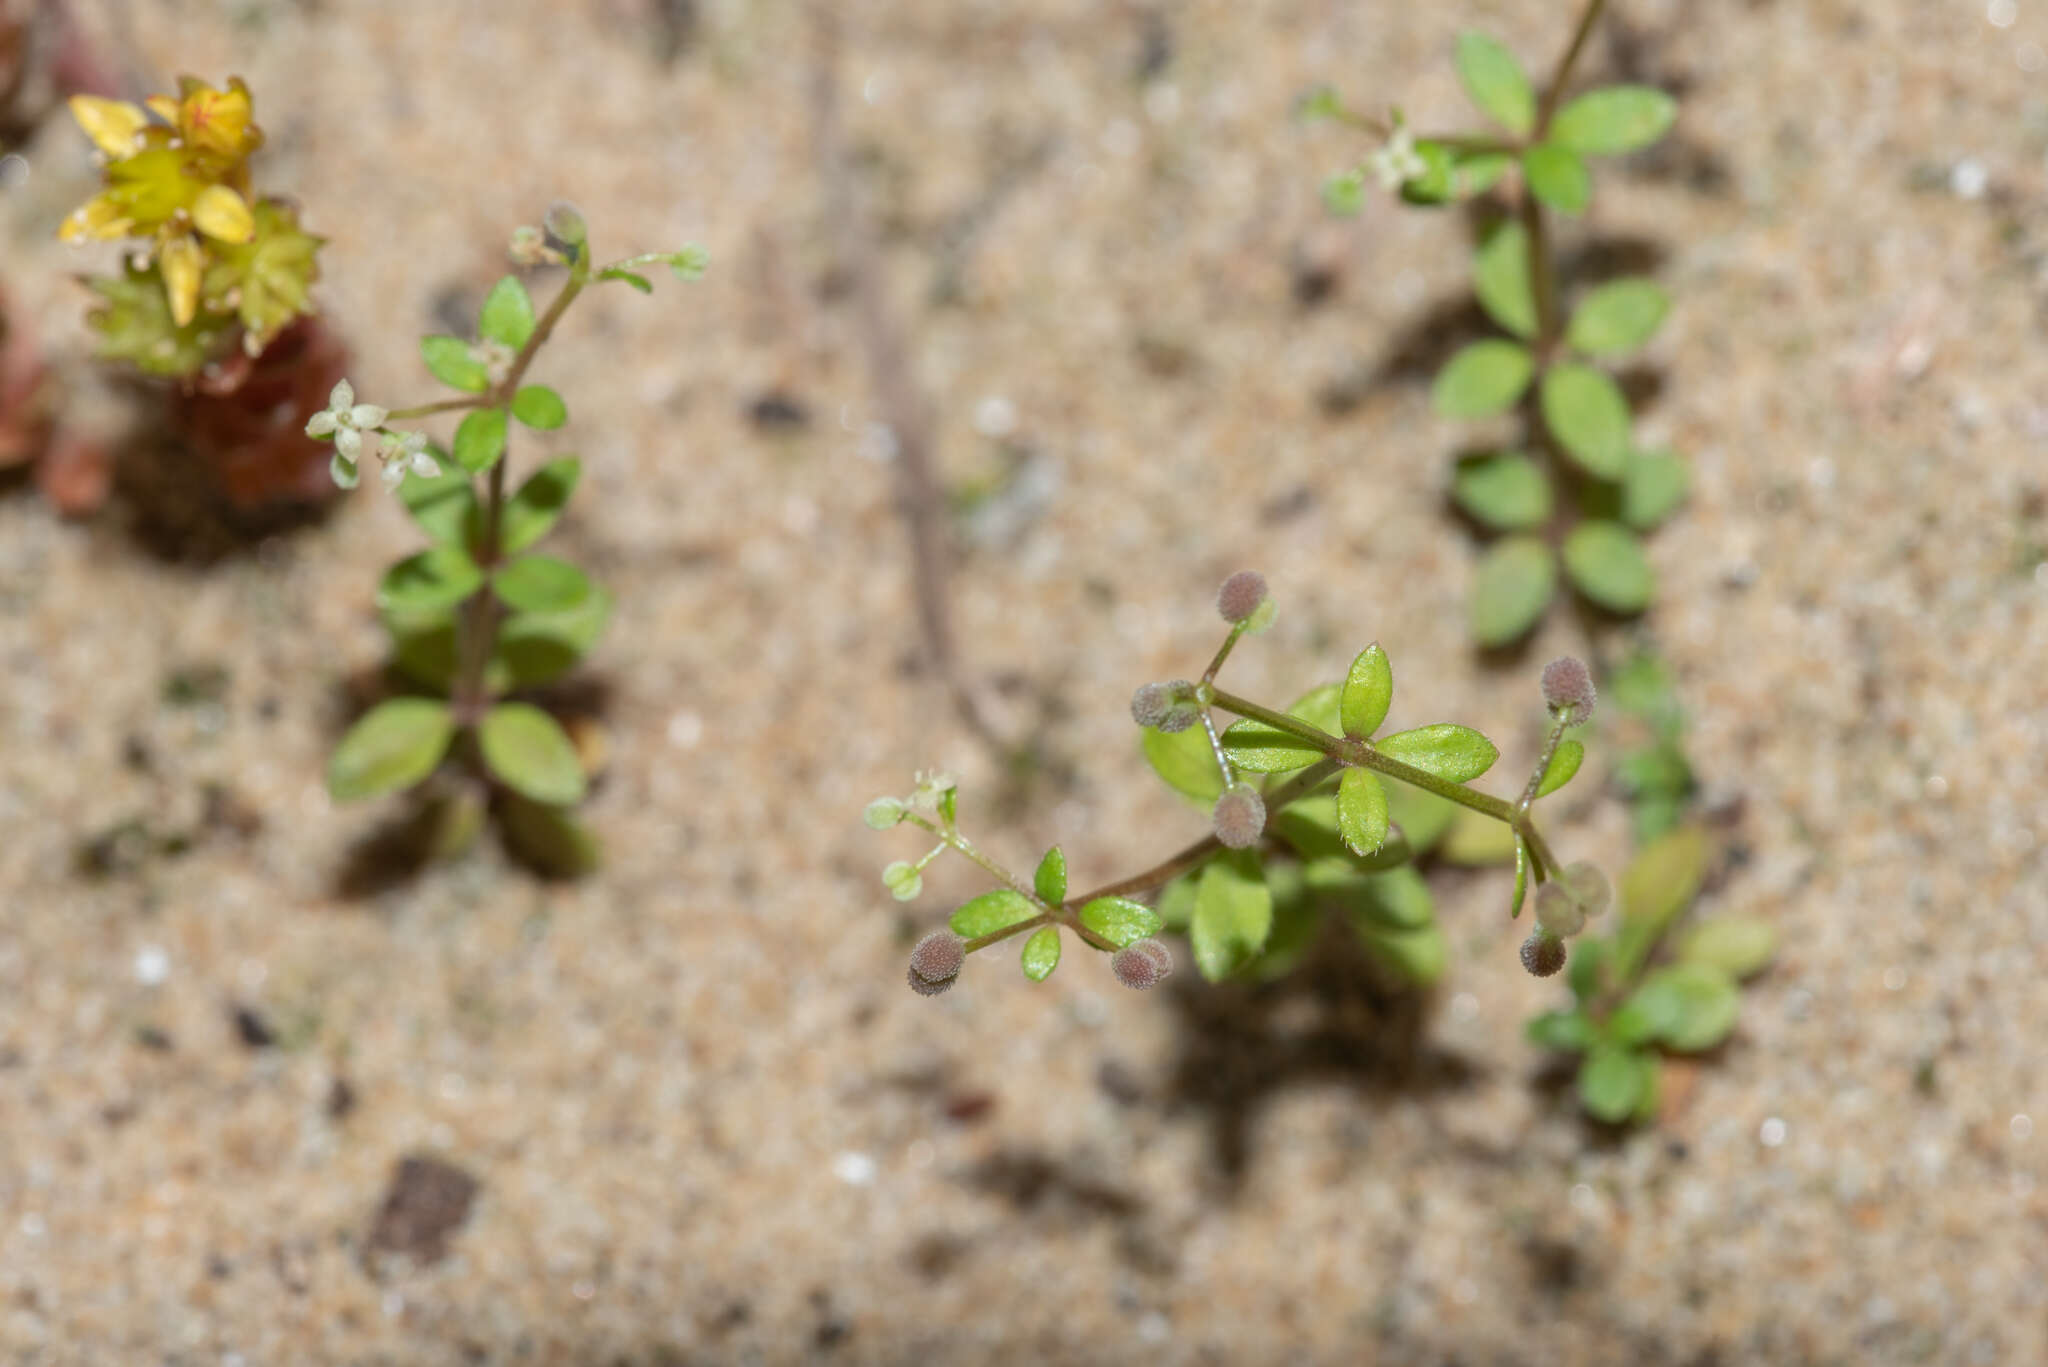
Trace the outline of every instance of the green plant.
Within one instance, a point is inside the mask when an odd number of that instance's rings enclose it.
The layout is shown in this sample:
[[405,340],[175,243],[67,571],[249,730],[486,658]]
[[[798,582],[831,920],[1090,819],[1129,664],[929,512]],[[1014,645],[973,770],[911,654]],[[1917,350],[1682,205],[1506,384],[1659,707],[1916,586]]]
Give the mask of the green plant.
[[1585,938],[1578,946],[1567,977],[1576,1005],[1540,1014],[1527,1024],[1527,1037],[1540,1046],[1582,1056],[1577,1070],[1577,1094],[1583,1108],[1597,1119],[1612,1123],[1651,1118],[1659,1103],[1660,1052],[1691,1054],[1715,1048],[1730,1034],[1740,1014],[1740,981],[1765,967],[1775,951],[1775,934],[1768,923],[1749,917],[1719,916],[1698,921],[1676,936],[1684,914],[1696,899],[1708,867],[1710,839],[1700,826],[1688,823],[1669,830],[1644,844],[1620,880],[1621,914],[1611,935]]
[[1624,389],[1606,368],[1647,344],[1670,308],[1665,290],[1646,277],[1617,278],[1585,289],[1573,309],[1565,309],[1549,211],[1577,218],[1591,203],[1589,159],[1629,153],[1657,142],[1675,121],[1676,102],[1662,91],[1640,85],[1613,85],[1562,98],[1605,0],[1587,0],[1567,48],[1540,97],[1512,54],[1496,41],[1471,31],[1460,36],[1455,61],[1465,92],[1498,130],[1416,137],[1397,109],[1384,121],[1353,113],[1326,89],[1308,97],[1303,112],[1346,122],[1383,140],[1359,165],[1326,181],[1325,198],[1335,212],[1357,212],[1370,178],[1421,207],[1477,200],[1483,225],[1471,266],[1479,306],[1507,335],[1469,343],[1450,357],[1433,381],[1433,406],[1442,416],[1476,421],[1519,410],[1521,439],[1460,460],[1450,487],[1454,503],[1496,537],[1477,566],[1469,606],[1470,628],[1481,645],[1502,646],[1531,631],[1555,595],[1560,575],[1587,600],[1615,614],[1637,614],[1653,599],[1654,575],[1639,539],[1684,501],[1688,479],[1685,461],[1671,450],[1638,448]]
[[[1377,643],[1357,654],[1344,678],[1312,689],[1284,712],[1224,691],[1215,679],[1241,637],[1269,625],[1275,610],[1261,577],[1246,571],[1226,581],[1217,604],[1230,630],[1199,680],[1146,684],[1132,699],[1146,758],[1170,787],[1211,809],[1211,833],[1144,871],[1079,896],[1069,896],[1064,853],[1048,849],[1028,881],[1007,869],[959,831],[955,782],[946,775],[921,775],[911,796],[877,798],[864,813],[871,828],[910,825],[937,838],[922,858],[889,864],[882,881],[902,901],[918,896],[925,867],[950,849],[982,867],[999,885],[960,906],[912,951],[909,985],[928,996],[950,988],[968,954],[1022,934],[1024,975],[1040,982],[1058,968],[1065,933],[1112,957],[1113,973],[1129,987],[1149,987],[1167,975],[1173,960],[1153,937],[1165,929],[1185,930],[1203,977],[1276,976],[1301,957],[1326,913],[1345,917],[1374,959],[1406,981],[1428,984],[1442,972],[1447,952],[1428,889],[1412,862],[1437,842],[1460,809],[1506,828],[1515,868],[1510,914],[1518,917],[1533,883],[1537,924],[1521,947],[1524,965],[1540,977],[1564,966],[1566,944],[1608,901],[1607,879],[1589,863],[1562,864],[1537,824],[1534,804],[1570,781],[1584,760],[1584,744],[1567,733],[1591,717],[1595,690],[1583,664],[1566,656],[1546,667],[1541,684],[1552,724],[1530,778],[1511,799],[1469,787],[1498,758],[1496,746],[1472,728],[1445,722],[1378,736],[1394,693],[1390,661]],[[1240,718],[1222,730],[1211,716],[1215,708]],[[1157,889],[1156,906],[1133,899]]]
[[[586,774],[576,746],[556,718],[519,694],[561,678],[591,648],[609,618],[611,598],[572,563],[531,550],[559,519],[580,478],[580,462],[572,454],[551,457],[509,494],[507,447],[513,422],[547,433],[567,422],[567,405],[551,387],[525,383],[528,370],[572,303],[593,282],[620,281],[646,294],[653,288],[638,268],[665,263],[680,280],[698,279],[707,261],[700,248],[636,256],[593,270],[584,221],[571,206],[557,204],[544,225],[515,232],[511,254],[518,265],[567,265],[566,280],[541,313],[516,275],[499,279],[482,304],[475,341],[427,335],[419,348],[428,371],[461,396],[395,409],[359,403],[345,380],[307,426],[307,435],[333,442],[332,475],[342,487],[354,487],[362,461],[380,455],[384,475],[429,538],[430,546],[390,567],[376,597],[401,673],[434,693],[382,701],[353,725],[330,757],[327,786],[337,800],[367,799],[414,787],[434,775],[451,753],[500,789],[508,835],[561,871],[576,871],[594,861],[594,843],[567,811],[585,796]],[[439,822],[449,844],[464,844],[480,822],[483,795],[475,784],[455,787]],[[463,414],[446,451],[422,432],[393,429],[391,423],[450,413]]]
[[1631,655],[1608,677],[1608,695],[1625,720],[1622,748],[1615,767],[1615,779],[1629,805],[1636,842],[1645,843],[1678,825],[1698,788],[1693,769],[1682,745],[1686,719],[1666,663],[1647,647]]

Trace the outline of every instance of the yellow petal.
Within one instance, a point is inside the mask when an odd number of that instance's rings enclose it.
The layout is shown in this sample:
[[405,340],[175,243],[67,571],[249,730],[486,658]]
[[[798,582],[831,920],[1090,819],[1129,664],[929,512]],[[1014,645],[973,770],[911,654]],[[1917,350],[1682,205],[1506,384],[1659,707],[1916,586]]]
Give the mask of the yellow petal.
[[253,216],[245,201],[234,191],[222,185],[211,185],[201,192],[192,204],[191,213],[195,225],[208,236],[224,242],[239,244],[248,242],[254,234]]
[[179,107],[177,101],[168,96],[158,95],[149,97],[145,101],[146,107],[167,123],[175,126],[178,117]]
[[203,268],[203,253],[198,243],[188,235],[178,237],[165,243],[158,256],[174,321],[181,327],[190,324],[195,315]]
[[59,230],[60,241],[73,242],[86,238],[109,240],[127,236],[134,221],[105,193],[75,210],[63,220]]
[[127,102],[87,95],[73,95],[68,103],[73,116],[98,148],[116,160],[134,153],[136,135],[147,125],[148,117],[143,109]]
[[236,78],[225,92],[197,83],[187,89],[179,109],[178,128],[195,149],[232,158],[244,155],[248,150],[252,104],[246,87]]

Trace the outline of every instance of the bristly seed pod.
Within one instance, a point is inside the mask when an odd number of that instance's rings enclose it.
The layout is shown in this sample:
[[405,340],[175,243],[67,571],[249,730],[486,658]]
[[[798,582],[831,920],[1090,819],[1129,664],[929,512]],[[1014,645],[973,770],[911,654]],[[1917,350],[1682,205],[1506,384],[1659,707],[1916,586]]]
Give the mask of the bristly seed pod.
[[1592,716],[1596,700],[1596,691],[1587,666],[1575,656],[1562,656],[1546,665],[1541,676],[1541,686],[1547,707],[1554,713],[1561,713],[1569,725],[1582,724]]
[[1122,984],[1135,990],[1147,990],[1164,980],[1172,972],[1173,964],[1171,953],[1165,945],[1155,939],[1146,938],[1136,941],[1112,954],[1111,966],[1115,975]]
[[1131,702],[1131,716],[1140,727],[1156,727],[1167,717],[1172,708],[1175,697],[1173,684],[1153,682],[1141,686],[1134,692]]
[[1546,931],[1539,929],[1532,932],[1520,946],[1520,956],[1524,967],[1532,976],[1545,977],[1554,975],[1564,967],[1567,956],[1565,945],[1560,939]]
[[910,956],[909,985],[922,995],[937,995],[950,987],[962,969],[965,957],[965,941],[951,930],[941,929],[929,933],[916,944]]
[[1266,808],[1260,793],[1249,784],[1240,782],[1231,785],[1218,797],[1213,810],[1214,831],[1220,843],[1231,849],[1246,849],[1257,843],[1263,834],[1266,818]]
[[1225,621],[1235,625],[1246,622],[1266,600],[1268,592],[1264,577],[1256,571],[1244,570],[1231,575],[1221,586],[1217,602],[1219,612]]

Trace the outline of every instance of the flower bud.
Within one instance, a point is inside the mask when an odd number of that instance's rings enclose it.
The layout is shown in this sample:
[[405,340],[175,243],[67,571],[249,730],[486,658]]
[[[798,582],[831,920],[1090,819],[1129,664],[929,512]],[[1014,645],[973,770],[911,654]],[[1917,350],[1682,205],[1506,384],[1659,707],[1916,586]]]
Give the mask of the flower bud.
[[1173,962],[1170,950],[1158,940],[1147,938],[1136,941],[1112,954],[1111,966],[1115,975],[1122,984],[1135,990],[1146,990],[1156,985],[1172,973]]
[[[949,986],[961,971],[965,957],[965,941],[949,929],[940,929],[930,933],[918,941],[910,956],[911,985],[926,995],[933,995]],[[925,988],[918,988],[921,981]]]
[[1520,955],[1523,966],[1532,976],[1545,977],[1554,975],[1564,967],[1567,955],[1563,941],[1541,928],[1531,932],[1520,948]]
[[1224,620],[1234,625],[1247,622],[1268,598],[1267,584],[1262,575],[1255,571],[1245,570],[1233,574],[1222,584],[1217,601],[1218,611]]
[[1593,713],[1596,699],[1596,690],[1586,665],[1574,656],[1562,656],[1546,665],[1541,676],[1541,686],[1547,707],[1554,713],[1561,714],[1569,725],[1577,725],[1589,720]]
[[908,814],[907,806],[899,799],[891,797],[881,797],[870,802],[863,811],[864,823],[872,829],[879,830],[889,829],[902,822]]
[[1612,899],[1611,887],[1604,873],[1596,866],[1586,861],[1575,861],[1560,872],[1558,881],[1572,894],[1588,919],[1597,917],[1610,907]]
[[1134,693],[1131,702],[1131,713],[1134,721],[1141,727],[1156,727],[1167,717],[1172,708],[1175,696],[1173,685],[1154,682],[1140,686]]
[[1540,927],[1554,936],[1568,938],[1579,933],[1584,927],[1586,916],[1582,906],[1570,890],[1557,881],[1543,883],[1537,890],[1535,898],[1535,920]]
[[895,861],[886,866],[882,874],[883,883],[899,901],[909,901],[918,896],[922,887],[921,873],[916,866],[904,861]]
[[570,201],[556,200],[547,210],[542,226],[547,235],[559,243],[573,249],[582,247],[587,241],[587,225],[579,210]]
[[1249,784],[1240,782],[1231,785],[1218,798],[1213,809],[1213,823],[1216,836],[1224,846],[1234,849],[1246,849],[1257,843],[1263,834],[1266,817],[1265,805],[1259,792]]

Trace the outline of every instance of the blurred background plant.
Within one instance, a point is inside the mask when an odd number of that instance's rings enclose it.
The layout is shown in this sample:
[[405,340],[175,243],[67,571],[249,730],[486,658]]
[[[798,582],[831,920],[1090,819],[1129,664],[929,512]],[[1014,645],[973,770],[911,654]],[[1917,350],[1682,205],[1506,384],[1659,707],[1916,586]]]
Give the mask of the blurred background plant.
[[[1381,141],[1358,165],[1325,181],[1324,198],[1335,213],[1357,214],[1372,183],[1419,207],[1467,206],[1477,242],[1472,261],[1473,292],[1486,316],[1508,335],[1471,342],[1454,353],[1434,378],[1432,404],[1444,418],[1483,420],[1518,411],[1520,435],[1461,455],[1449,489],[1454,505],[1494,537],[1475,571],[1468,611],[1471,633],[1481,646],[1500,647],[1524,637],[1541,620],[1562,578],[1585,600],[1614,615],[1639,614],[1653,599],[1656,580],[1639,538],[1669,516],[1687,495],[1688,469],[1677,452],[1637,444],[1625,388],[1608,368],[1647,345],[1670,309],[1666,291],[1647,277],[1628,277],[1596,283],[1564,280],[1549,214],[1582,217],[1593,198],[1590,159],[1631,154],[1659,141],[1676,120],[1677,102],[1658,88],[1616,83],[1564,100],[1576,64],[1606,4],[1589,0],[1541,95],[1508,48],[1476,31],[1460,35],[1454,61],[1464,91],[1495,128],[1467,133],[1415,135],[1397,108],[1384,120],[1351,111],[1330,89],[1316,90],[1301,105],[1304,116],[1338,120]],[[1584,286],[1569,310],[1562,296],[1567,284]]]

